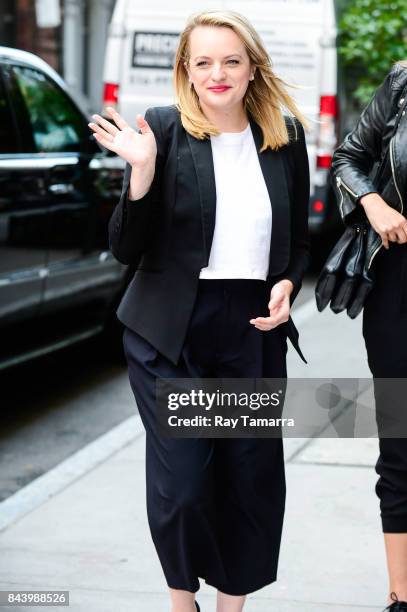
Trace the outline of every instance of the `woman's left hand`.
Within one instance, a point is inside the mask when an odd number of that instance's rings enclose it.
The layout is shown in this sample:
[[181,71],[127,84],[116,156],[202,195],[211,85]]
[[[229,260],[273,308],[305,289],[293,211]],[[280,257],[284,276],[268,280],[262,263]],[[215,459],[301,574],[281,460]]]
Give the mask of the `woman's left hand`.
[[292,282],[287,279],[280,281],[273,286],[270,293],[270,299],[268,306],[271,315],[267,317],[259,317],[250,320],[250,323],[258,329],[262,331],[268,331],[283,323],[288,321],[290,313],[290,296],[294,286]]

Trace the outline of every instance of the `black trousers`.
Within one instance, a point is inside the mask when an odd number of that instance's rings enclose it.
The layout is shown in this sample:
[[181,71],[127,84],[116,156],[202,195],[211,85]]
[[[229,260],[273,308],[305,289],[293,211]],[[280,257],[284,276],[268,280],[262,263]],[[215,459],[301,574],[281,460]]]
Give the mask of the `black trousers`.
[[195,592],[200,588],[199,577],[226,594],[241,595],[255,591],[276,580],[277,569],[285,503],[285,477],[282,439],[259,438],[159,438],[155,425],[155,382],[157,377],[207,378],[286,377],[286,338],[278,328],[264,333],[248,323],[252,317],[268,315],[269,294],[264,281],[245,279],[200,279],[196,301],[179,363],[176,367],[150,344],[129,328],[125,328],[123,340],[130,382],[146,432],[146,471],[147,515],[152,538],[169,587]]
[[[364,307],[363,331],[368,357],[369,366],[374,378],[407,378],[407,246],[390,243],[390,250],[378,253],[376,265],[376,283]],[[383,533],[407,533],[407,438],[390,438],[380,437],[379,441],[380,445],[380,455],[376,465],[376,471],[379,477],[376,487],[376,492],[380,500]],[[407,409],[407,398],[396,398],[390,394],[383,393],[383,386],[378,383],[375,388],[376,409],[380,426],[380,414],[389,412],[388,402],[396,402],[391,407],[395,412]]]

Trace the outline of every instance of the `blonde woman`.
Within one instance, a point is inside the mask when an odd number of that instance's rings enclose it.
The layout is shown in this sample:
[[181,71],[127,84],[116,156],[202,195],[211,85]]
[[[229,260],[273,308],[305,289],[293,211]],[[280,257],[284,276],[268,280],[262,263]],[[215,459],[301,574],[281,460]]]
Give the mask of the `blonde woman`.
[[149,108],[144,117],[136,117],[140,132],[133,130],[116,111],[109,109],[113,124],[96,115],[92,128],[98,141],[127,161],[121,198],[109,222],[110,250],[119,261],[138,268],[116,313],[125,326],[123,339],[130,381],[146,433],[147,512],[151,533],[170,592],[173,612],[192,612],[200,609],[194,595],[200,587],[199,576],[217,589],[217,612],[240,612],[246,595],[275,581],[285,505],[285,482],[282,440],[261,438],[160,438],[155,428],[155,382],[158,378],[231,377],[286,377],[286,340],[288,336],[299,351],[298,334],[290,317],[290,305],[299,291],[309,257],[307,218],[309,191],[309,171],[302,117],[280,78],[275,75],[261,39],[247,19],[232,11],[210,11],[191,16],[180,38],[173,71],[177,105]]

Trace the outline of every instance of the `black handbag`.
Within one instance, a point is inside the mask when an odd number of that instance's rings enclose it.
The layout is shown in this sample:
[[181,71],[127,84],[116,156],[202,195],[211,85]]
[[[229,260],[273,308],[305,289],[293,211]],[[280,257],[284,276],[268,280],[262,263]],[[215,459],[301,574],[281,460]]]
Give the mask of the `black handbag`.
[[[362,207],[360,207],[357,221],[348,226],[328,257],[321,271],[316,284],[315,293],[317,307],[320,312],[329,304],[334,313],[339,313],[345,310],[350,318],[355,319],[363,308],[366,299],[374,284],[374,272],[369,266],[369,261],[367,260],[368,246],[374,242],[380,244],[380,239],[377,233],[372,228]],[[376,172],[373,182],[378,185],[388,161],[388,154],[391,137],[386,151]],[[391,138],[395,134],[404,108],[407,104],[407,100],[399,109]],[[403,102],[406,98],[407,86],[398,98]],[[343,197],[351,197],[346,192]]]
[[318,311],[322,311],[330,301],[330,306],[334,313],[340,313],[346,309],[350,318],[354,318],[361,312],[365,300],[373,285],[373,275],[367,267],[366,252],[369,228],[369,222],[361,222],[348,227],[332,251],[320,274],[315,291]]

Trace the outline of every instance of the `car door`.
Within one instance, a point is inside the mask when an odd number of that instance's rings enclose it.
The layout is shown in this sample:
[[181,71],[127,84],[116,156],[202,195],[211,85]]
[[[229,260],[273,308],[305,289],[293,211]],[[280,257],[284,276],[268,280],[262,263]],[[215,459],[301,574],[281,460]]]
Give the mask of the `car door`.
[[42,170],[31,163],[24,153],[24,146],[17,127],[18,118],[18,108],[13,108],[5,86],[4,73],[0,66],[0,336],[0,364],[21,352],[21,345],[29,345],[30,330],[39,312],[44,275],[46,274],[46,238],[44,232],[46,212],[42,195]]
[[[39,69],[26,66],[14,65],[9,68],[10,83],[15,97],[25,108],[32,146],[31,159],[42,168],[44,197],[47,209],[46,226],[47,270],[45,281],[41,314],[47,316],[47,330],[60,335],[75,333],[90,326],[98,326],[103,319],[108,295],[112,290],[111,284],[118,281],[118,267],[112,260],[100,221],[100,209],[102,202],[98,198],[93,167],[105,157],[96,143],[91,141],[86,119],[63,89],[46,74]],[[99,183],[104,184],[101,175]]]

